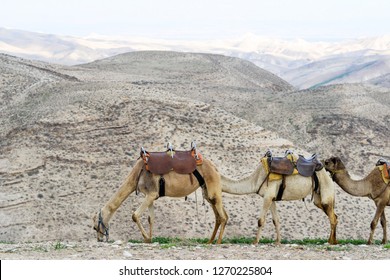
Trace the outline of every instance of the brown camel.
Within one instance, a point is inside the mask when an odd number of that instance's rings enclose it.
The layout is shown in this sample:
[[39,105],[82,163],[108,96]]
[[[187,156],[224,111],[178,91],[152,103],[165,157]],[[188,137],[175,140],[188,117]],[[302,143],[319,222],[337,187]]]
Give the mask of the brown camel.
[[360,180],[353,180],[347,170],[341,159],[333,156],[325,161],[325,167],[332,175],[333,180],[346,192],[351,195],[361,197],[368,197],[373,200],[377,208],[373,219],[370,226],[371,230],[367,244],[372,244],[375,229],[380,217],[383,230],[383,235],[382,244],[387,244],[387,230],[385,212],[384,210],[386,206],[390,206],[390,185],[385,183],[382,177],[381,172],[378,168],[374,168],[366,177]]
[[[97,232],[97,237],[98,241],[103,241],[104,235],[108,241],[109,230],[108,223],[118,208],[130,194],[137,190],[145,195],[145,199],[140,206],[132,215],[132,219],[138,226],[146,243],[150,243],[152,239],[152,233],[154,221],[154,208],[153,203],[159,196],[159,181],[161,176],[153,174],[145,170],[144,160],[140,158],[135,165],[123,183],[117,191],[106,204],[93,218],[94,228]],[[197,169],[205,181],[205,187],[202,188],[204,198],[210,203],[215,215],[216,220],[214,230],[210,239],[209,243],[213,242],[220,226],[220,230],[217,244],[221,243],[228,216],[222,204],[222,192],[220,182],[220,175],[217,169],[213,163],[207,159],[203,159],[203,164],[198,166]],[[190,178],[190,174],[179,174],[174,171],[171,171],[164,175],[165,183],[165,196],[172,197],[184,197],[194,192],[200,187],[199,183],[196,179]],[[149,235],[145,230],[140,221],[140,215],[148,208],[149,210]]]
[[[258,230],[254,244],[258,243],[260,239],[262,229],[265,225],[266,215],[270,208],[276,232],[276,238],[275,243],[279,245],[281,241],[280,228],[280,222],[276,207],[276,200],[282,180],[278,180],[265,182],[268,173],[261,163],[252,174],[245,178],[238,180],[234,180],[221,176],[222,187],[222,191],[232,194],[239,194],[237,195],[256,193],[263,197],[264,201],[258,222]],[[328,217],[330,222],[331,228],[330,236],[328,240],[329,244],[337,244],[336,234],[337,216],[334,212],[335,197],[334,184],[324,168],[316,172],[319,182],[319,192],[313,191],[313,183],[311,177],[305,177],[299,174],[295,175],[289,175],[285,177],[285,188],[281,200],[289,201],[290,200],[300,200],[311,194],[313,195],[314,203],[317,207],[323,210]]]

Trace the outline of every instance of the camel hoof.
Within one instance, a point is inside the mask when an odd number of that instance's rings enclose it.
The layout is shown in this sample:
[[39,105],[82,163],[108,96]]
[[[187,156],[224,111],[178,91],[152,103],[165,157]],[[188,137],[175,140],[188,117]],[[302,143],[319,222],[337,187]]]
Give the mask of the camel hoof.
[[152,239],[150,238],[145,238],[144,241],[144,243],[152,243]]

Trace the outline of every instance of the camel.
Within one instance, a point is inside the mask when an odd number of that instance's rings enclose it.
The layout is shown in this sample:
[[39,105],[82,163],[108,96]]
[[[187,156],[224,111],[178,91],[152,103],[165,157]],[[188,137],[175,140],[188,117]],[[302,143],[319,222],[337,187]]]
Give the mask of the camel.
[[387,224],[384,210],[386,206],[390,206],[390,183],[386,184],[382,178],[381,172],[378,168],[374,168],[367,176],[360,180],[353,180],[347,170],[342,160],[338,157],[333,156],[325,160],[325,167],[332,175],[332,179],[346,192],[351,195],[359,197],[368,197],[373,200],[377,208],[373,219],[370,225],[371,230],[367,244],[372,244],[375,229],[380,218],[382,229],[383,227],[383,232],[382,245],[387,243]]
[[[275,244],[281,244],[280,223],[276,205],[276,200],[279,188],[283,180],[279,180],[266,182],[268,173],[261,163],[249,176],[238,180],[233,180],[221,175],[222,191],[231,194],[241,195],[248,194],[258,194],[263,197],[263,205],[258,222],[258,229],[256,237],[253,243],[258,244],[260,239],[262,230],[265,225],[266,214],[270,208],[276,233],[276,237]],[[335,194],[333,182],[323,167],[321,170],[316,172],[319,182],[319,192],[313,191],[312,177],[305,177],[299,174],[285,176],[285,188],[281,200],[289,201],[302,199],[311,193],[313,196],[314,204],[319,208],[325,212],[329,219],[331,227],[331,232],[328,240],[329,244],[337,244],[336,236],[337,216],[334,212]]]
[[[160,175],[156,175],[146,171],[143,159],[139,158],[123,183],[117,191],[93,218],[94,229],[97,231],[97,237],[98,241],[103,241],[104,235],[108,242],[109,230],[108,223],[121,204],[126,200],[128,196],[137,190],[145,195],[145,197],[139,208],[134,211],[132,218],[139,228],[146,244],[152,241],[152,234],[155,215],[153,202],[159,197],[159,185]],[[212,243],[220,226],[220,230],[217,242],[217,245],[221,243],[228,216],[222,204],[222,194],[220,182],[220,175],[217,169],[213,163],[207,159],[203,159],[203,164],[198,166],[197,169],[205,181],[205,185],[202,189],[204,198],[211,204],[216,219],[214,230],[208,243]],[[188,174],[179,174],[174,171],[170,171],[169,173],[164,175],[165,183],[165,196],[172,197],[184,197],[194,192],[200,187],[199,182]],[[149,224],[149,233],[146,232],[140,221],[140,215],[148,208],[149,212],[148,222]]]

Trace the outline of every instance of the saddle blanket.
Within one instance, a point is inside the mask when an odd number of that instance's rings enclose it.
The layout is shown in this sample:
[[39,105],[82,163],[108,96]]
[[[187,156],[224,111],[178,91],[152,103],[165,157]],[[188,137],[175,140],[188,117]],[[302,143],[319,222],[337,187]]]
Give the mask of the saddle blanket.
[[390,177],[388,172],[387,165],[385,164],[383,165],[378,166],[378,167],[381,172],[383,181],[387,184],[389,184],[390,180]]
[[[275,173],[270,173],[269,176],[268,180],[271,182],[272,181],[282,180],[282,177],[283,175]],[[267,157],[263,157],[261,160],[263,166],[267,173],[268,174],[270,169],[269,168],[268,163],[268,159]],[[295,175],[299,174],[297,168],[294,168],[294,170],[292,174],[290,175]],[[293,155],[287,155],[287,157],[291,157]]]

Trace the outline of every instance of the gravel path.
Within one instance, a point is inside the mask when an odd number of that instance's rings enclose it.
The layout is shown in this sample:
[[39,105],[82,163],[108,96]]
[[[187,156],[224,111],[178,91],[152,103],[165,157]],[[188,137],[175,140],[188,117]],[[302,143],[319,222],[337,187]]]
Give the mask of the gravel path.
[[87,241],[85,242],[77,242],[61,243],[55,242],[8,244],[0,244],[0,259],[5,260],[15,259],[18,260],[60,260],[64,259],[71,260],[257,260],[369,260],[390,259],[390,249],[386,249],[383,245],[337,245],[333,246],[327,245],[308,245],[286,244],[279,245],[269,244],[252,245],[240,244],[205,245],[203,244],[186,246],[188,245],[173,246],[166,244],[152,243],[154,244],[137,244],[118,241],[111,243],[98,243],[94,241]]

